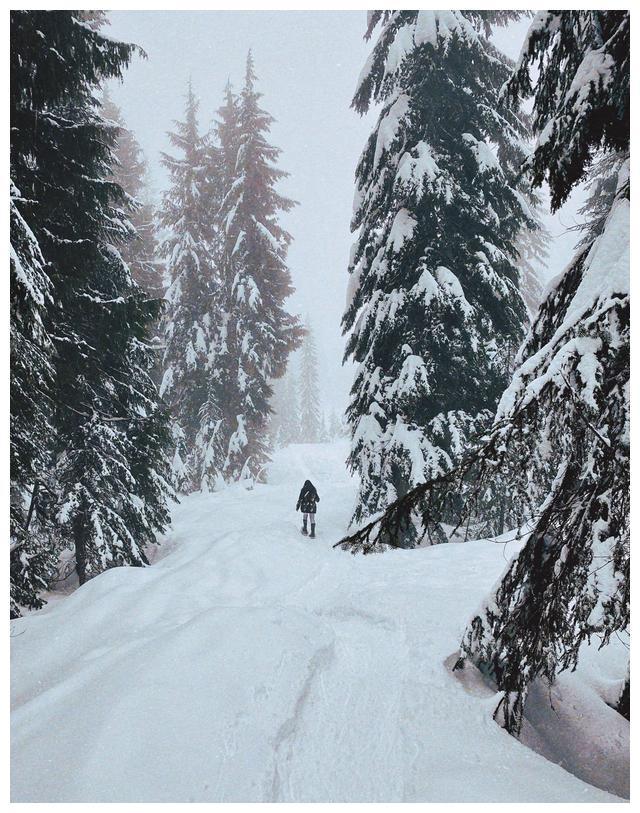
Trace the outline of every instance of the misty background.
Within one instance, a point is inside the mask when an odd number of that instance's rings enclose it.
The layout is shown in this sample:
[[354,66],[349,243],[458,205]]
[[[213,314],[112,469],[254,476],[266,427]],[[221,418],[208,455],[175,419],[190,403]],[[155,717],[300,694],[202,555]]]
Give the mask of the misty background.
[[[152,198],[158,202],[167,184],[166,172],[159,160],[162,151],[174,154],[166,134],[183,115],[187,83],[190,77],[200,103],[199,122],[201,134],[210,129],[228,78],[239,91],[243,80],[247,51],[252,48],[263,107],[276,119],[269,141],[282,150],[279,166],[290,173],[278,190],[301,204],[279,218],[293,238],[288,260],[296,290],[288,302],[288,309],[309,319],[317,341],[322,408],[327,413],[345,410],[355,367],[350,363],[341,366],[344,347],[340,324],[345,302],[348,258],[352,240],[350,226],[356,165],[377,115],[377,110],[362,118],[349,107],[359,76],[373,43],[363,41],[367,18],[364,11],[327,12],[111,11],[108,35],[141,45],[148,57],[135,59],[121,82],[109,84],[109,91],[146,155]],[[552,237],[549,264],[542,274],[543,282],[559,273],[570,260],[578,236],[570,227],[577,225],[584,196],[580,188],[557,214],[544,219]],[[510,57],[517,59],[529,22],[526,18],[497,31],[492,41]]]

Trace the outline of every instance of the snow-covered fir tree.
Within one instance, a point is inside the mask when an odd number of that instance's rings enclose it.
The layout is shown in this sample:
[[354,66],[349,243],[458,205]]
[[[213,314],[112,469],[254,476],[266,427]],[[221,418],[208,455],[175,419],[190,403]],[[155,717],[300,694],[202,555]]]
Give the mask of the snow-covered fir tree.
[[[517,77],[509,86],[513,97],[538,94],[545,83],[537,83],[528,68],[535,59],[544,70],[544,79],[557,84],[561,91],[561,100],[540,98],[534,110],[534,130],[538,134],[536,148],[527,163],[535,187],[547,180],[551,193],[551,205],[554,210],[564,203],[575,184],[581,180],[592,161],[595,149],[624,152],[626,143],[624,133],[629,127],[628,85],[629,47],[628,15],[623,12],[594,12],[584,13],[539,12],[531,26],[523,54],[518,64]],[[554,116],[548,112],[555,106]]]
[[205,141],[199,133],[197,118],[198,104],[189,81],[186,99],[184,121],[175,123],[175,129],[170,135],[171,143],[179,152],[178,156],[163,155],[163,162],[169,171],[171,186],[165,194],[160,212],[160,222],[167,232],[160,248],[166,259],[170,285],[166,293],[167,306],[161,325],[164,340],[163,375],[160,393],[172,410],[173,470],[176,486],[185,493],[197,488],[215,489],[222,466],[222,413],[219,407],[215,385],[217,381],[212,365],[219,338],[219,325],[223,308],[223,290],[215,250],[215,233],[216,203],[210,192],[210,170]]
[[51,306],[46,308],[44,326],[53,344],[52,418],[50,479],[53,483],[47,519],[57,526],[58,535],[74,548],[76,568],[80,582],[110,566],[146,563],[145,547],[168,522],[164,416],[158,408],[157,393],[148,373],[152,360],[148,346],[148,325],[157,315],[157,304],[151,303],[134,283],[118,248],[136,235],[123,215],[128,200],[120,187],[110,179],[117,128],[101,119],[95,93],[104,80],[120,77],[136,48],[102,36],[103,13],[61,12],[12,12],[14,94],[12,100],[12,174],[24,200],[29,202],[24,215],[41,250],[51,284]]
[[[48,479],[52,464],[51,441],[54,432],[52,424],[53,344],[44,324],[47,308],[51,306],[53,289],[37,239],[18,209],[23,198],[11,180],[10,195],[10,422],[10,464],[11,616],[19,615],[19,606],[36,608],[42,605],[38,594],[46,589],[56,569],[57,551],[50,538],[39,533],[38,515],[34,513],[42,483]],[[12,141],[12,176],[15,161],[19,160]],[[12,38],[12,65],[16,64],[13,52],[18,43]],[[12,97],[12,111],[16,100]]]
[[[522,338],[526,311],[518,286],[515,240],[522,228],[535,228],[531,209],[518,188],[517,169],[524,156],[525,127],[518,114],[499,105],[499,90],[510,74],[509,62],[488,40],[492,25],[514,15],[504,12],[375,11],[370,14],[368,36],[380,25],[378,38],[360,78],[352,106],[360,113],[379,103],[383,107],[358,165],[352,229],[359,230],[350,261],[350,300],[342,322],[348,337],[345,357],[359,363],[348,412],[353,437],[349,466],[360,474],[361,483],[354,521],[380,511],[415,485],[448,470],[464,451],[470,437],[486,426],[510,375],[504,354],[513,355]],[[412,546],[421,535],[421,529],[408,525],[404,543]]]
[[299,387],[293,366],[290,359],[284,381],[285,386],[284,391],[283,418],[283,429],[282,436],[285,445],[301,442],[301,423],[300,408]]
[[349,427],[345,416],[336,412],[333,408],[330,413],[327,431],[330,439],[344,438],[349,436]]
[[229,265],[225,260],[225,231],[221,216],[222,205],[233,184],[239,143],[239,99],[228,81],[224,94],[224,102],[217,112],[217,118],[210,133],[203,139],[202,150],[201,207],[208,212],[209,265],[214,269],[216,292],[209,304],[212,314],[210,321],[210,346],[206,368],[206,398],[199,410],[200,425],[195,438],[194,460],[202,489],[213,490],[224,484],[224,466],[229,437],[235,423],[226,406],[229,402],[230,382],[234,374],[234,346],[229,340],[229,329],[231,325],[233,279]]
[[130,270],[135,283],[151,297],[162,297],[164,290],[161,268],[159,264],[154,216],[154,209],[149,196],[147,163],[141,148],[132,131],[126,127],[121,111],[105,87],[101,101],[103,117],[118,126],[116,146],[114,151],[113,178],[129,197],[127,213],[136,233],[135,237],[122,246],[121,253]]
[[[521,491],[527,488],[523,472],[537,465],[549,448],[561,456],[555,477],[536,514],[527,544],[511,565],[481,614],[472,620],[463,642],[463,653],[494,677],[503,694],[499,717],[511,732],[519,729],[528,685],[537,675],[552,681],[558,671],[576,666],[582,642],[595,636],[603,646],[616,633],[629,628],[629,478],[630,474],[629,437],[630,352],[629,333],[629,11],[540,12],[534,20],[509,90],[513,98],[533,94],[537,144],[529,162],[536,185],[548,180],[554,208],[562,204],[575,184],[582,181],[597,149],[615,153],[620,165],[609,210],[546,298],[520,355],[521,364],[501,401],[494,431],[509,450],[509,462]],[[535,85],[530,82],[534,66],[541,74]]]
[[270,443],[273,448],[282,448],[293,443],[300,442],[300,420],[298,388],[291,357],[287,366],[287,371],[281,378],[271,382],[273,393],[270,403],[272,412],[269,422],[269,432]]
[[523,228],[514,241],[518,259],[517,263],[520,274],[519,287],[531,322],[534,318],[542,299],[544,288],[543,282],[544,276],[543,272],[549,259],[549,245],[551,238],[549,232],[540,222],[541,211],[540,204],[531,203],[538,222],[536,228]]
[[606,222],[617,192],[619,173],[623,163],[628,159],[625,152],[612,151],[600,154],[586,170],[588,197],[578,213],[585,219],[580,225],[581,238],[578,246],[582,248],[589,246],[595,237],[599,236],[604,229]]
[[286,374],[281,378],[271,382],[272,394],[270,403],[271,413],[268,424],[268,434],[270,447],[274,449],[279,449],[285,446],[283,438],[285,431],[285,427],[284,418],[286,409],[285,396],[285,390]]
[[328,431],[329,438],[333,440],[340,437],[341,427],[336,411],[332,408],[329,418],[327,431]]
[[305,327],[306,334],[303,340],[299,361],[300,432],[300,442],[311,443],[320,442],[322,431],[322,419],[320,407],[320,398],[318,374],[318,362],[315,338],[308,318]]
[[270,411],[271,388],[268,382],[284,374],[288,355],[299,345],[301,332],[297,319],[285,311],[284,302],[292,291],[290,272],[286,264],[287,248],[291,238],[278,224],[278,214],[289,210],[295,204],[275,191],[275,184],[288,174],[275,166],[280,151],[265,140],[273,118],[258,105],[261,95],[255,88],[256,77],[250,53],[247,60],[245,79],[238,106],[237,150],[231,183],[219,214],[224,234],[223,278],[231,283],[225,330],[225,344],[229,362],[229,372],[226,377],[223,404],[225,428],[227,435],[224,475],[228,481],[256,475],[268,459],[266,428]]
[[[586,224],[585,239],[572,262],[549,290],[520,353],[514,377],[501,399],[493,426],[484,440],[457,470],[420,486],[392,505],[383,517],[342,542],[347,549],[368,551],[398,542],[398,530],[417,512],[426,526],[435,526],[466,480],[475,479],[478,494],[498,475],[509,482],[515,519],[529,522],[527,541],[464,634],[460,669],[468,658],[496,683],[502,697],[495,715],[510,732],[519,731],[529,684],[538,677],[551,683],[559,671],[576,667],[582,643],[594,639],[602,646],[629,626],[630,390],[629,278],[629,11],[562,11],[537,14],[507,91],[516,99],[533,94],[537,145],[528,163],[537,185],[548,180],[554,207],[561,205],[574,185],[584,180],[594,157],[604,152],[614,157],[608,167],[617,166],[615,192],[609,197],[606,217],[601,210],[602,184],[596,182],[588,208],[598,216]],[[622,712],[628,696],[628,684],[619,702]],[[471,500],[464,509],[467,517],[475,510]],[[553,460],[553,479],[548,479],[549,460]]]
[[[217,203],[220,208],[234,181],[240,138],[240,99],[234,91],[231,83],[227,82],[224,92],[224,102],[217,111],[217,118],[214,124],[212,132],[205,148],[208,152],[208,172],[209,194]],[[221,238],[221,246],[224,244]]]

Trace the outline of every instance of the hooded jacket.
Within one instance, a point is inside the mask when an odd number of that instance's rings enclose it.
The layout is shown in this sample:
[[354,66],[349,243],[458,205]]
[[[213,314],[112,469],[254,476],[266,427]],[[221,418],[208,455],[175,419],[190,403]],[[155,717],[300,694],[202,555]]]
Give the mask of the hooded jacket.
[[316,514],[316,505],[321,500],[314,486],[310,480],[306,480],[300,492],[295,510],[300,510],[304,513]]

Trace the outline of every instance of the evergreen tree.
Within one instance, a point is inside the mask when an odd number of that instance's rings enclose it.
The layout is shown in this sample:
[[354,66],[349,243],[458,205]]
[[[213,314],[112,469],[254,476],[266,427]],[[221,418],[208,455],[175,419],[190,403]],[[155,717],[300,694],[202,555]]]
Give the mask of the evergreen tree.
[[244,476],[255,476],[268,459],[266,432],[271,394],[270,381],[284,374],[288,354],[299,345],[301,330],[296,319],[285,311],[284,302],[292,291],[290,274],[286,264],[287,247],[291,238],[278,224],[278,213],[292,208],[293,202],[277,193],[274,186],[286,173],[274,166],[280,151],[268,144],[265,137],[272,122],[271,116],[260,108],[252,57],[249,52],[244,85],[238,108],[238,145],[231,184],[220,211],[220,220],[224,233],[223,278],[231,283],[228,314],[225,329],[225,342],[230,364],[224,400],[225,426],[232,430],[226,446],[224,472],[226,480],[237,480]]
[[[597,149],[616,154],[616,185],[606,217],[598,216],[596,229],[588,223],[587,239],[542,306],[521,354],[522,363],[500,404],[501,433],[520,469],[533,466],[549,447],[559,450],[560,463],[554,480],[536,516],[528,543],[508,568],[496,592],[467,629],[462,652],[495,678],[503,694],[499,715],[510,732],[519,730],[528,684],[539,675],[552,682],[558,670],[576,667],[581,643],[595,635],[604,646],[613,634],[629,628],[629,381],[629,59],[629,12],[540,12],[530,28],[527,43],[509,88],[512,98],[533,93],[538,143],[529,163],[536,184],[549,180],[554,208],[560,206],[576,183],[582,181]],[[534,64],[541,73],[534,91],[530,76]]]
[[315,339],[308,319],[305,328],[306,334],[302,344],[299,369],[300,417],[300,437],[302,442],[311,443],[316,443],[320,441],[322,430],[322,423],[319,405],[320,401],[318,379],[318,366]]
[[271,382],[272,392],[272,397],[270,402],[271,412],[268,425],[269,446],[274,449],[280,449],[285,445],[284,440],[285,427],[284,422],[284,417],[286,409],[285,398],[285,390],[286,374],[281,378]]
[[535,208],[535,212],[538,217],[538,224],[536,228],[525,228],[521,230],[514,243],[517,252],[520,277],[519,287],[528,312],[529,320],[533,321],[543,297],[542,269],[546,267],[549,256],[549,249],[550,235],[547,229],[539,224],[540,209],[538,204]]
[[20,213],[21,194],[11,180],[10,195],[10,362],[10,459],[11,617],[19,615],[19,606],[35,608],[42,606],[39,595],[48,585],[55,571],[58,552],[46,534],[43,538],[36,526],[37,518],[34,514],[39,490],[51,467],[51,441],[54,431],[51,423],[53,371],[53,345],[45,326],[47,308],[51,306],[53,289],[39,245],[32,231]]
[[147,173],[147,164],[142,151],[133,133],[125,125],[121,112],[105,87],[102,99],[102,112],[105,119],[116,124],[118,129],[112,177],[126,194],[130,221],[137,235],[122,246],[121,253],[130,270],[135,283],[152,298],[161,298],[164,292],[162,274],[157,262],[157,245],[154,221],[154,211],[149,199]]
[[332,409],[330,415],[328,429],[328,433],[329,439],[334,440],[338,438],[343,437],[343,429],[340,421],[336,413],[335,409]]
[[301,423],[299,389],[294,370],[290,360],[284,380],[285,386],[285,393],[283,413],[283,438],[285,445],[301,442]]
[[[603,12],[573,13],[551,11],[538,13],[532,25],[514,77],[507,87],[512,99],[537,94],[533,122],[538,144],[527,162],[534,186],[539,186],[546,180],[551,191],[551,203],[554,210],[562,205],[576,183],[582,180],[592,161],[595,150],[624,152],[629,130],[629,24],[624,12]],[[535,84],[529,69],[536,60],[543,72],[542,81]],[[543,88],[557,85],[561,98],[542,98]]]
[[[594,638],[603,646],[629,626],[630,389],[629,316],[629,11],[564,11],[539,13],[533,22],[519,64],[507,88],[513,97],[533,93],[538,144],[529,163],[537,184],[548,178],[554,207],[560,205],[574,184],[581,181],[599,150],[615,155],[616,183],[605,219],[595,198],[587,207],[599,216],[585,228],[585,243],[548,293],[519,356],[512,382],[503,395],[490,433],[457,470],[418,487],[394,504],[383,517],[342,542],[348,549],[369,551],[398,541],[398,531],[416,511],[427,526],[435,526],[465,479],[475,479],[478,493],[499,473],[510,483],[512,498],[522,520],[529,519],[529,538],[519,554],[510,562],[498,586],[468,626],[463,639],[460,669],[468,657],[495,682],[502,696],[495,715],[514,734],[520,728],[528,687],[537,677],[552,682],[559,671],[577,666],[581,644]],[[552,482],[541,488],[551,454],[557,462]],[[529,75],[535,66],[540,77],[534,85]],[[593,189],[599,198],[601,183]]]
[[281,448],[294,443],[302,442],[300,410],[299,403],[299,388],[292,355],[289,360],[285,374],[279,379],[272,382],[273,394],[271,402],[272,413],[269,425],[269,436],[275,448]]
[[12,170],[18,188],[29,203],[23,210],[45,259],[53,293],[44,324],[54,346],[52,400],[55,518],[61,537],[72,540],[80,583],[109,566],[146,563],[144,547],[155,540],[155,532],[167,524],[164,442],[165,424],[148,371],[152,361],[148,347],[148,324],[157,315],[157,305],[147,300],[132,280],[117,248],[135,234],[121,215],[127,200],[121,188],[109,179],[117,130],[100,117],[94,91],[107,79],[120,77],[136,48],[101,36],[102,13],[61,12],[12,12]]
[[[362,115],[376,102],[383,107],[359,163],[352,229],[359,230],[349,266],[351,298],[342,322],[348,337],[345,357],[359,362],[348,411],[353,443],[348,466],[359,473],[361,485],[354,521],[376,513],[417,484],[448,470],[464,451],[471,437],[487,425],[510,373],[506,361],[522,340],[525,309],[518,287],[515,241],[520,229],[536,227],[531,209],[520,191],[517,172],[524,155],[525,125],[515,112],[499,106],[499,90],[510,74],[509,62],[487,40],[492,26],[514,15],[506,12],[372,11],[367,37],[381,24],[381,30],[354,97],[353,106]],[[424,530],[410,523],[405,532],[405,545],[414,545]]]
[[236,167],[241,136],[240,125],[240,100],[228,81],[224,91],[224,101],[217,112],[218,118],[214,126],[214,132],[209,143],[209,147],[213,152],[208,163],[211,168],[217,167],[216,171],[210,172],[210,185],[211,193],[220,208],[235,179]]
[[170,134],[171,143],[182,154],[179,158],[163,154],[163,162],[170,174],[171,188],[165,193],[159,220],[168,232],[160,248],[166,258],[170,285],[166,295],[168,306],[161,325],[164,338],[163,376],[160,393],[170,406],[173,420],[172,431],[174,445],[173,470],[176,485],[183,493],[198,488],[215,488],[222,463],[222,414],[213,385],[212,362],[219,336],[222,288],[214,250],[215,211],[211,211],[210,176],[204,139],[198,134],[197,103],[190,82],[187,93],[184,122],[175,122],[175,131]]
[[616,197],[619,173],[622,166],[627,159],[626,153],[615,151],[601,154],[586,170],[588,196],[579,213],[585,218],[584,223],[580,225],[581,239],[577,247],[582,248],[590,246],[595,238],[602,234],[610,211]]
[[231,316],[233,309],[232,295],[233,283],[229,266],[225,261],[225,231],[221,216],[223,203],[233,184],[239,143],[239,100],[230,83],[226,84],[223,105],[217,110],[218,118],[211,133],[203,141],[203,200],[201,205],[209,214],[208,231],[210,264],[215,267],[216,293],[211,299],[212,309],[210,347],[206,371],[206,400],[200,408],[200,428],[196,436],[194,455],[200,475],[201,488],[213,490],[224,483],[224,465],[228,442],[234,423],[234,416],[229,414],[228,407],[234,370],[233,344],[230,340],[229,330],[233,323]]
[[325,415],[322,411],[320,421],[320,429],[319,431],[318,442],[322,443],[326,443],[330,439]]

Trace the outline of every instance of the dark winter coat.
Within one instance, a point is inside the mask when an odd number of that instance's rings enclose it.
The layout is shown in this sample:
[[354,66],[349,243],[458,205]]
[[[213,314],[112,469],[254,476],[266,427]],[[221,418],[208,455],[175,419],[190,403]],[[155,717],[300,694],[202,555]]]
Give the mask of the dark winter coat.
[[300,510],[304,513],[316,514],[316,504],[321,500],[313,484],[308,480],[306,480],[300,492],[296,507],[296,510]]

